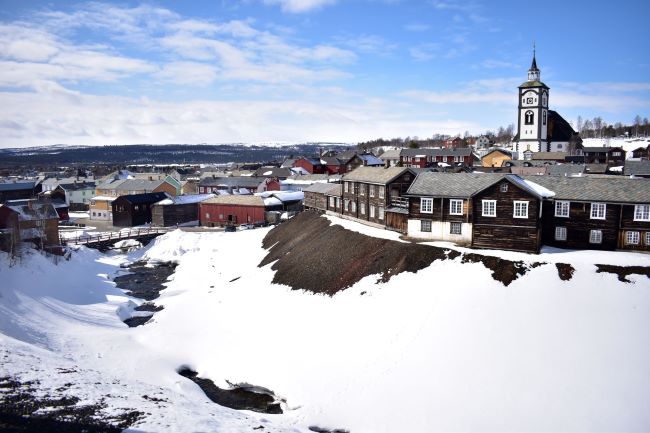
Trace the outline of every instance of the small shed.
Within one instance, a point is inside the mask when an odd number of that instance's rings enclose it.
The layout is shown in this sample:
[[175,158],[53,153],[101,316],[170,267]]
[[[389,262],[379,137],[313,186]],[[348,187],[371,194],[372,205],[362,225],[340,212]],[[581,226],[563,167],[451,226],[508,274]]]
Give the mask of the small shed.
[[152,215],[151,208],[154,204],[170,197],[166,192],[156,192],[154,193],[149,193],[129,195],[124,195],[119,197],[112,202],[113,225],[123,227],[138,226],[152,222]]
[[151,209],[152,220],[152,224],[156,226],[166,227],[189,223],[196,221],[198,224],[199,218],[199,204],[204,201],[215,197],[215,194],[193,194],[164,199],[154,204]]

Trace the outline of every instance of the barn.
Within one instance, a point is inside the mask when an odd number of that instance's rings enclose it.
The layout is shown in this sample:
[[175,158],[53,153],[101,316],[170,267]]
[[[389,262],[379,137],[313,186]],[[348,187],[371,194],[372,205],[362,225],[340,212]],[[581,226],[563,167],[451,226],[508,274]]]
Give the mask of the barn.
[[200,213],[199,217],[201,225],[211,227],[229,225],[235,225],[247,223],[256,223],[265,221],[265,200],[263,197],[254,195],[222,195],[204,201],[200,203]]

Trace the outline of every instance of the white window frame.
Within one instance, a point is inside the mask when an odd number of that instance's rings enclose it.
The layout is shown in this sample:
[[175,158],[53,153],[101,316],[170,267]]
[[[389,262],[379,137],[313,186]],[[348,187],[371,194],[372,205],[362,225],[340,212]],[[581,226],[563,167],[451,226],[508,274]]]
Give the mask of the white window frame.
[[556,201],[555,204],[555,217],[558,217],[569,218],[570,214],[570,201]]
[[[513,201],[513,218],[526,219],[528,218],[528,214],[529,202],[527,201]],[[524,206],[520,208],[520,213],[518,216],[518,206]]]
[[594,244],[602,244],[602,230],[590,230],[589,241],[589,243]]
[[645,245],[650,245],[650,232],[646,232],[645,235]]
[[[432,221],[428,220],[420,220],[421,224],[420,231],[429,233],[432,232]],[[425,224],[428,224],[428,230],[425,230]]]
[[634,214],[634,221],[650,221],[650,205],[646,204],[637,204],[635,205]]
[[375,196],[375,185],[369,185],[369,197],[374,198]]
[[590,219],[602,219],[602,220],[606,219],[606,204],[604,203],[591,203],[590,215]]
[[380,220],[384,220],[385,218],[385,211],[383,206],[379,206],[378,209],[378,219]]
[[[450,234],[462,235],[462,223],[460,222],[450,222]],[[459,229],[456,231],[454,231],[454,227],[456,227]]]
[[360,183],[359,186],[359,190],[358,195],[363,196],[365,196],[365,190],[366,185],[362,183]]
[[[449,212],[450,215],[463,215],[463,200],[461,199],[449,199],[450,203]],[[455,209],[455,207],[457,207],[460,209]]]
[[351,212],[356,213],[356,203],[355,201],[351,201]]
[[567,239],[567,228],[564,226],[556,226],[555,229],[555,235],[554,237],[556,241],[566,241]]
[[640,232],[638,231],[626,231],[626,245],[639,245],[640,243]]
[[361,215],[365,215],[366,211],[365,204],[366,203],[363,202],[359,203],[359,212]]
[[375,206],[371,204],[369,206],[369,217],[374,219],[375,217]]
[[329,204],[331,207],[335,207],[335,197],[331,196],[329,198]]
[[344,182],[344,192],[347,192],[345,193],[349,192],[349,182]]
[[496,200],[482,200],[482,216],[485,217],[496,217]]
[[505,182],[500,185],[500,192],[507,192],[508,190],[508,183],[505,183]]
[[433,213],[433,198],[421,198],[420,207],[420,213],[424,213],[431,214]]
[[385,197],[384,186],[379,186],[379,194],[378,194],[380,199],[383,199]]
[[350,205],[349,207],[350,203],[350,200],[346,199],[344,199],[344,209],[346,212],[349,211]]

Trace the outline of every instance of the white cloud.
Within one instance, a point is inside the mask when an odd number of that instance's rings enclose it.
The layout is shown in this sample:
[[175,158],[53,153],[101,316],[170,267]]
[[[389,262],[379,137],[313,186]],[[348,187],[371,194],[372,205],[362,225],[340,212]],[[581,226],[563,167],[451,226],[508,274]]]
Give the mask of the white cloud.
[[163,66],[161,70],[154,75],[163,81],[186,85],[197,86],[206,86],[211,84],[217,79],[218,71],[216,67],[203,63],[183,61],[169,63]]
[[335,4],[337,0],[263,0],[265,4],[274,5],[280,5],[283,11],[291,13],[304,13],[313,11],[321,8],[325,6]]

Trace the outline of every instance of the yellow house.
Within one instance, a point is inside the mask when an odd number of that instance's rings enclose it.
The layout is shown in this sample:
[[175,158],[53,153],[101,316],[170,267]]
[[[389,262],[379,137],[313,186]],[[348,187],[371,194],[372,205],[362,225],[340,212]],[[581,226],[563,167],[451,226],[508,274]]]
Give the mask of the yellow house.
[[495,149],[485,155],[481,159],[481,163],[483,167],[501,167],[504,161],[508,161],[512,159],[511,153],[505,150],[499,149]]

